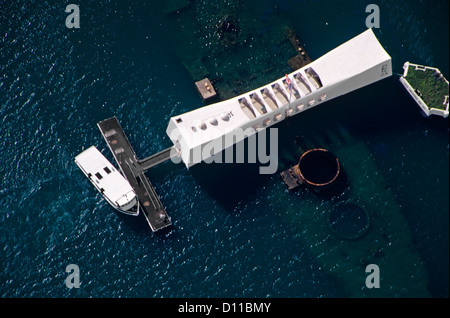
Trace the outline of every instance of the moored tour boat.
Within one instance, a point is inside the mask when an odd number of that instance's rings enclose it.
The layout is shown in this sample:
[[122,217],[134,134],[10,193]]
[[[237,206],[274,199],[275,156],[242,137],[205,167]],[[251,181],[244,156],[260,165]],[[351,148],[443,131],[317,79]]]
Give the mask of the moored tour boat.
[[75,157],[75,162],[95,187],[103,196],[108,202],[112,206],[118,211],[128,215],[137,216],[139,213],[139,201],[135,192],[127,180],[123,176],[103,155],[95,146],[92,146]]

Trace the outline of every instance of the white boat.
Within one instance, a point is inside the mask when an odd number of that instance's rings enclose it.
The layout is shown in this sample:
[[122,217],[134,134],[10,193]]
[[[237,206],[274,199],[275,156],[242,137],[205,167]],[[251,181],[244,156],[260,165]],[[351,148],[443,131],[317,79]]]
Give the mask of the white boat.
[[139,213],[139,201],[135,192],[127,180],[123,176],[103,155],[95,146],[92,146],[75,157],[75,162],[95,187],[101,193],[111,206],[113,206],[118,211],[128,215],[137,216]]

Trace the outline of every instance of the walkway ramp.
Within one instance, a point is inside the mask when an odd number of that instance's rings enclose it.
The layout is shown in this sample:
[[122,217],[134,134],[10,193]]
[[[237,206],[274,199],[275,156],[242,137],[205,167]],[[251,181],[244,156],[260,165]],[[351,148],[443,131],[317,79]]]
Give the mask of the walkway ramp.
[[135,191],[141,204],[141,209],[153,233],[172,224],[171,220],[150,181],[145,174],[146,170],[158,164],[170,159],[170,147],[155,155],[141,161],[137,159],[134,151],[116,117],[113,117],[102,121],[97,124],[123,175],[128,181]]

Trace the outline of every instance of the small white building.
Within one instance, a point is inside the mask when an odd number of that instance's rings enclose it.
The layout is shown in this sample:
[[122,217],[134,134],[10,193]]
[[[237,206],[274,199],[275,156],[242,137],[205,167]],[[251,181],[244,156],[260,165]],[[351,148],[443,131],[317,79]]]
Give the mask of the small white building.
[[[369,29],[334,49],[318,59],[303,67],[273,82],[249,92],[222,102],[202,107],[194,110],[171,118],[166,131],[186,166],[188,168],[241,141],[225,136],[232,135],[238,138],[246,138],[240,134],[234,134],[239,129],[256,133],[282,120],[287,116],[293,116],[317,105],[388,77],[392,75],[391,58],[380,44],[372,30]],[[214,147],[204,155],[203,148],[211,143],[223,143],[221,148]]]

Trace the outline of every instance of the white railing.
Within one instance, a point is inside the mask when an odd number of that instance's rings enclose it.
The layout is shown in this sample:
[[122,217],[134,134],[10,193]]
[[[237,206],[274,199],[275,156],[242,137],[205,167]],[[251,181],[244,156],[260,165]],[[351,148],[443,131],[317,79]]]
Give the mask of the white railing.
[[[415,91],[406,78],[408,73],[409,66],[415,67],[415,70],[426,71],[427,69],[436,71],[440,76],[441,74],[440,70],[436,68],[406,62],[403,67],[404,71],[403,75],[400,79],[400,81],[419,106],[427,116],[433,115],[437,115],[446,118],[449,114],[449,107],[448,96],[445,96],[444,103],[442,103],[447,105],[445,109],[438,109],[433,107],[429,107],[423,100]],[[442,77],[448,85],[450,83],[443,77]]]

